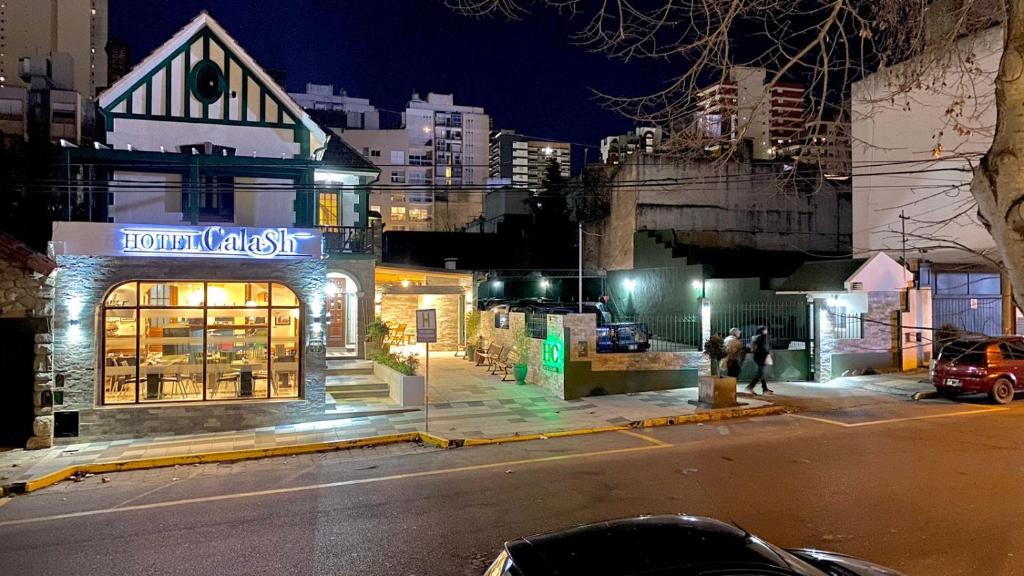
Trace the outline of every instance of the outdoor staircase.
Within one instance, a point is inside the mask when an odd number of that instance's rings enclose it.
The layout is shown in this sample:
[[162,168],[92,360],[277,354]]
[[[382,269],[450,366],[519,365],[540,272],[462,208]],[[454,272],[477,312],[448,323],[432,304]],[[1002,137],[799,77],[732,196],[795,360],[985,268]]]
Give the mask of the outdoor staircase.
[[359,399],[372,399],[387,398],[389,394],[388,385],[373,375],[372,362],[367,360],[349,359],[345,360],[337,359],[327,359],[326,390],[329,404],[333,403]]

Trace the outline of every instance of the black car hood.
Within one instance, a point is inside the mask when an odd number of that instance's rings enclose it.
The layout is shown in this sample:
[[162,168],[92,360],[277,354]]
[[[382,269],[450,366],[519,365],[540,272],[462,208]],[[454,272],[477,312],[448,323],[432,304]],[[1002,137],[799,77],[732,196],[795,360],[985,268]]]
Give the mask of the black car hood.
[[788,549],[787,551],[792,554],[830,575],[845,576],[904,576],[902,573],[861,559],[833,552],[810,549]]

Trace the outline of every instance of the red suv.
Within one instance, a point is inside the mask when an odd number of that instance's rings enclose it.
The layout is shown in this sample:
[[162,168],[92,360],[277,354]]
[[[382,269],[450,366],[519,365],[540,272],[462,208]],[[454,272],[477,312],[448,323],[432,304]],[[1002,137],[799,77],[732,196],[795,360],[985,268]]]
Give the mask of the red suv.
[[1013,400],[1015,391],[1024,391],[1024,338],[1016,337],[968,339],[953,341],[942,348],[932,371],[932,382],[940,394],[950,397],[972,393],[987,393],[996,403],[1004,404]]

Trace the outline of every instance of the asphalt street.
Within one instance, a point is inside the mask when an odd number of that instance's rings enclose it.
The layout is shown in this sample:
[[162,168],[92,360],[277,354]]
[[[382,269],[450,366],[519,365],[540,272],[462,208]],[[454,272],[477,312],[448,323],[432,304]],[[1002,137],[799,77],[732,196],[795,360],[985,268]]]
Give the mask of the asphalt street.
[[826,390],[813,402],[789,398],[782,388],[777,400],[803,408],[799,414],[443,451],[411,445],[217,465],[193,466],[97,476],[0,501],[0,573],[7,575],[64,574],[479,575],[505,540],[583,523],[642,514],[683,513],[706,515],[734,522],[779,545],[825,548],[864,557],[913,574],[1024,574],[1024,438],[1024,398],[1006,409],[982,403],[923,401],[858,392]]

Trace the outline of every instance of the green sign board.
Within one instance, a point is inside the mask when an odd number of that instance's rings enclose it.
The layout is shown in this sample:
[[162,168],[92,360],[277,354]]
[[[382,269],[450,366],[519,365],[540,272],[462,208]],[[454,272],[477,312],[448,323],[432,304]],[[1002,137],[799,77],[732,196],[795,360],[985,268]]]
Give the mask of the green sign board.
[[546,370],[561,373],[563,370],[563,355],[564,343],[562,338],[555,336],[551,336],[550,332],[548,337],[543,344],[542,367]]

